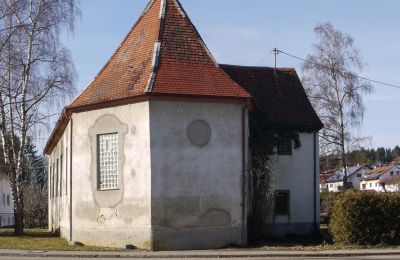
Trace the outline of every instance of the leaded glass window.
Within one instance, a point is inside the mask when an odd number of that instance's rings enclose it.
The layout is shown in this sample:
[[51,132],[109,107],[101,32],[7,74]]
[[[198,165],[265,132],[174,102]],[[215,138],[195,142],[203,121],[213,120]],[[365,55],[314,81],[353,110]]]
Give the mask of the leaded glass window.
[[118,143],[118,136],[117,132],[112,134],[106,134],[98,135],[98,181],[99,189],[102,190],[119,189],[119,180]]

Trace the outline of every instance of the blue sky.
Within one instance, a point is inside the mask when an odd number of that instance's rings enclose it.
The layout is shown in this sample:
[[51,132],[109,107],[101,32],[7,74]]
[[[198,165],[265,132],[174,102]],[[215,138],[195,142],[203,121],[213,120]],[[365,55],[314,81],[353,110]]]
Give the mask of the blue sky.
[[[270,51],[275,47],[303,58],[312,52],[311,46],[316,40],[313,30],[316,24],[330,21],[338,29],[354,37],[356,47],[360,49],[366,66],[360,75],[400,86],[400,20],[399,15],[400,1],[394,0],[277,0],[182,0],[180,1],[218,62],[245,65],[273,66],[273,56]],[[77,21],[74,35],[64,35],[63,42],[71,51],[79,78],[77,84],[79,92],[89,84],[100,69],[110,57],[139,16],[148,0],[80,0],[80,6],[83,16]],[[392,147],[400,143],[400,90],[375,84],[375,91],[364,99],[367,108],[361,134],[373,137],[366,147]],[[279,54],[278,67],[296,67],[301,76],[301,62]]]

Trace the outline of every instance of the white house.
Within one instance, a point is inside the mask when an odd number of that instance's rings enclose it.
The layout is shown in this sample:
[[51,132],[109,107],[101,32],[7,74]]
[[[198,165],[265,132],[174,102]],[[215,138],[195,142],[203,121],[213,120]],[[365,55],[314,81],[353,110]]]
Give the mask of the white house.
[[0,175],[0,227],[3,227],[10,226],[14,225],[14,203],[12,197],[10,182],[8,178],[9,177],[3,176],[5,175]]
[[360,187],[361,190],[374,190],[378,192],[389,191],[397,191],[397,185],[396,181],[400,176],[400,165],[395,163],[396,164],[391,164],[374,168],[368,174],[361,178]]
[[319,153],[318,132],[323,126],[311,105],[306,95],[300,80],[295,70],[287,68],[274,69],[274,68],[221,65],[228,75],[252,95],[254,104],[256,109],[263,112],[265,116],[264,120],[268,121],[270,128],[279,133],[275,154],[272,158],[274,172],[272,173],[273,185],[275,192],[275,201],[270,215],[266,217],[264,230],[266,236],[276,236],[280,237],[289,234],[309,234],[314,230],[319,228]]
[[157,250],[219,248],[229,245],[245,246],[247,242],[247,219],[250,212],[249,165],[249,145],[251,111],[260,111],[270,118],[270,126],[277,134],[277,154],[273,156],[275,176],[275,199],[273,213],[265,219],[265,232],[272,235],[283,235],[289,233],[307,234],[319,226],[318,158],[319,158],[317,133],[322,125],[306,96],[296,72],[292,69],[275,69],[221,65],[216,62],[180,4],[178,0],[152,0],[120,46],[88,87],[65,108],[45,148],[45,152],[49,157],[49,227],[71,242],[78,241],[87,245],[118,247],[134,246],[139,248]]
[[328,192],[338,192],[342,190],[343,186],[343,179],[344,173],[341,171],[334,171],[330,176],[326,178],[326,183],[328,190]]
[[347,174],[348,182],[352,184],[353,189],[358,190],[360,190],[360,184],[362,177],[365,177],[371,170],[371,168],[367,165],[357,165],[359,166],[348,167],[347,170]]
[[360,190],[365,191],[374,191],[379,192],[383,191],[382,187],[381,187],[379,179],[381,175],[382,174],[377,173],[373,173],[371,174],[370,174],[361,178],[360,186]]

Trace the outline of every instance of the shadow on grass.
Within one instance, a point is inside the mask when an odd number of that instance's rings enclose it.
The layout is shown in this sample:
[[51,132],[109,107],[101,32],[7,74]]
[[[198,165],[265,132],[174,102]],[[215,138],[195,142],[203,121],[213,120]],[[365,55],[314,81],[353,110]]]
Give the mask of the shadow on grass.
[[57,235],[44,229],[25,229],[23,235],[18,235],[18,236],[14,234],[14,230],[12,229],[0,229],[0,237],[10,237],[29,238],[54,238],[58,237]]
[[312,247],[314,248],[327,245],[333,245],[332,239],[328,231],[328,226],[321,226],[320,232],[319,230],[310,235],[304,236],[297,235],[293,234],[290,234],[284,237],[280,238],[273,237],[265,238],[264,240],[250,246],[255,248],[276,247],[281,248]]

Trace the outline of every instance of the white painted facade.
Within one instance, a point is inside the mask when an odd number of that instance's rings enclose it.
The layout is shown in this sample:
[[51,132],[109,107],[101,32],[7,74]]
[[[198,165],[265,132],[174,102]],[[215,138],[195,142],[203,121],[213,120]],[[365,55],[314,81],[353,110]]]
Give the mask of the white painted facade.
[[387,170],[383,173],[381,175],[379,178],[380,181],[383,182],[388,179],[392,177],[396,177],[400,176],[400,165],[398,164],[396,164],[391,167],[391,168]]
[[371,191],[382,192],[384,191],[379,181],[379,179],[374,179],[376,180],[362,180],[360,183],[360,190],[365,191]]
[[343,186],[343,181],[341,180],[336,180],[338,181],[333,181],[325,183],[327,184],[328,192],[340,192]]
[[360,190],[360,186],[361,178],[365,177],[370,171],[371,169],[366,166],[364,166],[358,167],[356,166],[352,168],[358,168],[350,173],[348,171],[348,182],[351,182],[352,184],[353,189],[358,190]]
[[275,214],[274,209],[266,220],[266,235],[269,235],[281,237],[290,234],[295,234],[304,235],[309,234],[313,231],[315,227],[319,227],[319,213],[320,209],[319,200],[320,194],[318,185],[319,181],[319,158],[319,150],[318,139],[314,140],[315,136],[314,133],[299,133],[300,147],[292,150],[292,155],[275,155],[273,159],[273,166],[272,183],[274,191],[290,191],[290,207],[289,214],[280,216]]
[[[140,103],[73,114],[72,119],[72,144],[71,140],[71,120],[56,148],[52,152],[49,159],[50,176],[49,181],[49,226],[54,231],[60,231],[61,236],[73,242],[78,241],[86,245],[114,247],[124,247],[130,244],[143,249],[167,249],[214,248],[229,245],[246,245],[246,217],[243,199],[243,155],[247,156],[247,143],[243,143],[243,134],[248,136],[247,122],[242,126],[243,104],[202,103],[169,101],[146,101]],[[120,152],[120,185],[118,190],[99,191],[97,185],[97,135],[118,132]],[[211,131],[211,138],[205,146],[199,147],[192,144],[187,137],[187,127],[195,120],[203,120],[209,124]],[[72,148],[72,215],[70,211],[70,153]]]
[[12,198],[12,195],[10,182],[8,177],[0,175],[0,228],[3,227],[10,226],[14,225],[14,202]]
[[[379,192],[398,192],[400,187],[399,183],[391,181],[389,180],[397,178],[400,179],[400,165],[398,164],[394,164],[390,166],[389,167],[385,166],[380,168],[384,169],[386,169],[385,170],[381,172],[371,174],[378,176],[374,179],[368,179],[368,175],[365,176],[366,179],[361,181],[360,184],[360,189],[363,190],[373,190]],[[375,171],[379,170],[379,168],[374,170],[372,171]]]

